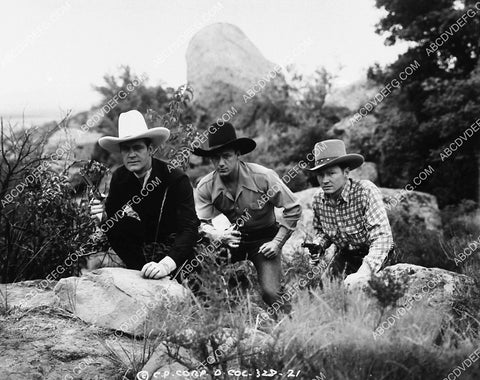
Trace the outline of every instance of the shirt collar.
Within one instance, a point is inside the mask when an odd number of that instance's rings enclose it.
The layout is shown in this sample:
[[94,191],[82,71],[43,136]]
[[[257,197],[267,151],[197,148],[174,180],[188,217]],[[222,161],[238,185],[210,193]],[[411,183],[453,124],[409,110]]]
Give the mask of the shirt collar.
[[150,176],[152,171],[152,166],[145,174],[146,175],[142,176],[137,175],[134,171],[133,173],[137,179],[141,180],[143,177],[143,182],[142,189],[144,188]]
[[[252,177],[252,174],[249,169],[246,163],[240,160],[239,165],[239,170],[238,187],[242,187],[254,191],[258,191],[258,188]],[[215,171],[213,176],[212,195],[213,199],[216,199],[222,192],[226,192],[226,188],[217,171]],[[235,197],[236,194],[231,194]],[[241,192],[240,188],[239,195]]]
[[[351,180],[349,177],[341,192],[338,199],[341,200],[348,204],[350,197],[352,185]],[[321,199],[325,202],[326,201],[333,203],[333,200],[329,197],[323,193],[323,198]]]
[[245,162],[241,161],[240,160],[239,171],[239,186],[241,186],[247,189],[249,189],[253,191],[258,191],[258,188],[256,184],[253,179],[253,176],[250,170]]

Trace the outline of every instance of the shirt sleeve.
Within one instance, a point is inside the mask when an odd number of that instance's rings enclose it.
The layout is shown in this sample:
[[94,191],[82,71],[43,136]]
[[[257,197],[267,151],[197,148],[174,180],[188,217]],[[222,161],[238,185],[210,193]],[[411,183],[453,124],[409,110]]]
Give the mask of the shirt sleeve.
[[195,203],[196,211],[198,218],[202,221],[211,221],[215,217],[221,214],[214,206],[211,197],[211,193],[207,190],[208,185],[200,182],[195,192],[194,191],[195,199]]
[[301,206],[298,200],[292,192],[274,171],[272,170],[268,172],[267,177],[268,187],[267,194],[273,192],[273,194],[270,198],[270,202],[277,208],[283,208],[282,217],[283,215],[283,223],[280,223],[289,230],[294,230],[301,216],[302,212]]
[[312,205],[313,209],[313,228],[315,233],[315,237],[313,241],[314,244],[318,244],[321,248],[323,250],[327,249],[332,243],[330,238],[323,230],[321,222],[320,210],[321,202],[320,196],[317,192],[314,196]]
[[380,190],[375,185],[370,183],[365,190],[364,195],[364,201],[366,205],[365,216],[365,224],[368,234],[368,238],[370,246],[368,253],[364,260],[369,266],[373,273],[378,271],[386,258],[393,245],[393,239],[390,225]]

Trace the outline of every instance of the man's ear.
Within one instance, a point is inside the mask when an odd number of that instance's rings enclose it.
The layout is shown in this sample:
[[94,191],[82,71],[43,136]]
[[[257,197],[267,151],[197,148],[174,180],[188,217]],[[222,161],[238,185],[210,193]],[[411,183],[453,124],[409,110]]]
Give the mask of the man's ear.
[[344,175],[347,176],[348,176],[350,172],[350,168],[348,167],[347,166],[344,170]]
[[153,145],[151,143],[148,147],[148,151],[150,156],[153,156],[158,150],[160,148]]

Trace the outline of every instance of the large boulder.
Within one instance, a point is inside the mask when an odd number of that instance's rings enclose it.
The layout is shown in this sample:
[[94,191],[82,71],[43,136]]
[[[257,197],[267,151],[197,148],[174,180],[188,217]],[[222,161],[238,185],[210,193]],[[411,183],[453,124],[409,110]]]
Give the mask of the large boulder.
[[389,218],[393,218],[394,215],[402,214],[407,216],[407,221],[412,225],[419,225],[424,226],[425,229],[431,231],[440,232],[442,225],[441,216],[436,197],[433,195],[428,193],[416,191],[407,191],[403,189],[399,189],[381,188],[383,199],[386,205],[387,211]]
[[[274,82],[283,83],[284,79],[274,70],[275,64],[267,60],[259,50],[239,28],[227,23],[215,23],[204,28],[194,35],[189,43],[186,54],[188,83],[193,87],[195,93],[194,102],[209,112],[215,120],[223,115],[233,107],[236,108],[234,125],[240,128],[247,126],[252,120],[265,92],[265,87],[261,90],[250,100],[244,100],[244,95],[263,78],[272,78],[261,84],[266,87]],[[255,89],[261,89],[257,85]]]
[[[394,189],[380,188],[390,221],[394,220],[401,211],[406,217],[408,222],[426,230],[440,232],[441,226],[441,220],[440,211],[437,204],[436,197],[430,194],[414,191],[406,192],[400,189]],[[312,203],[314,194],[317,192],[318,188],[311,188],[295,193],[303,209],[302,216],[293,235],[286,243],[283,251],[287,256],[292,254],[300,248],[301,244],[305,240],[310,241],[314,235],[313,226],[313,214]],[[276,213],[277,219],[281,220],[281,209],[276,209]]]
[[119,330],[132,335],[143,335],[145,331],[155,333],[159,330],[154,321],[174,302],[178,302],[186,298],[188,294],[188,290],[174,280],[166,279],[155,280],[142,278],[139,271],[120,268],[102,268],[89,273],[81,277],[71,277],[60,280],[54,289],[57,299],[56,305],[69,311],[86,322],[110,329]]
[[353,121],[352,117],[345,117],[331,127],[327,132],[328,136],[332,138],[337,138],[343,140],[346,146],[347,152],[352,152],[359,151],[362,147],[363,142],[367,142],[372,141],[375,133],[375,129],[377,122],[376,116],[369,114],[357,121]]
[[399,283],[403,283],[405,287],[405,292],[399,303],[403,303],[409,300],[414,300],[419,301],[423,299],[431,306],[449,310],[454,303],[460,300],[464,301],[470,299],[469,295],[473,294],[476,288],[475,281],[470,277],[465,275],[439,268],[427,268],[422,266],[401,263],[386,268],[379,273],[388,277]]

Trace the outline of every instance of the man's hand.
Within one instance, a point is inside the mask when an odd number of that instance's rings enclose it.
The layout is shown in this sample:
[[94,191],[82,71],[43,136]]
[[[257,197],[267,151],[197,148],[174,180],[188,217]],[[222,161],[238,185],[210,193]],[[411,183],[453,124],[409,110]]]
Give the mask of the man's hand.
[[145,278],[155,279],[159,279],[165,277],[170,273],[169,269],[167,265],[163,263],[159,263],[155,262],[152,261],[144,265],[141,271],[141,275]]
[[240,244],[241,239],[241,235],[240,231],[236,230],[235,230],[233,226],[232,226],[227,229],[223,231],[222,230],[221,242],[225,244],[231,248],[238,248]]
[[240,243],[241,237],[241,233],[232,226],[224,230],[219,230],[208,224],[203,225],[203,230],[210,239],[214,241],[218,241],[232,248],[238,248]]
[[303,243],[302,246],[303,247],[308,249],[310,257],[309,262],[310,266],[316,266],[319,264],[320,260],[320,245],[312,243]]
[[90,203],[90,216],[92,219],[97,218],[101,223],[103,216],[104,210],[104,206],[103,202],[97,199],[93,199]]
[[281,248],[279,243],[275,241],[271,241],[265,243],[260,247],[258,252],[263,254],[266,258],[273,258],[277,256],[281,251]]

